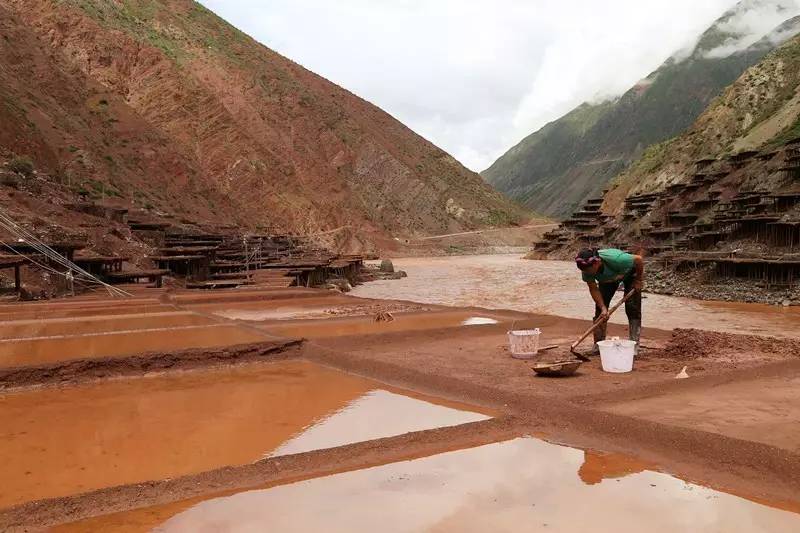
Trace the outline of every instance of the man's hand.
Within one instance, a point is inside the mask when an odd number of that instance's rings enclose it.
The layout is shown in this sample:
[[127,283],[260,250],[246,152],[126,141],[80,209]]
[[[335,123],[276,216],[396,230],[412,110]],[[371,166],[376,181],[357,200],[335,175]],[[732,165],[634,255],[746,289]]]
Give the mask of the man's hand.
[[604,321],[608,319],[609,317],[609,312],[607,308],[602,306],[600,315],[599,315],[597,320],[600,321]]
[[638,278],[634,280],[633,285],[633,289],[639,292],[642,292],[643,288],[643,280],[640,278]]

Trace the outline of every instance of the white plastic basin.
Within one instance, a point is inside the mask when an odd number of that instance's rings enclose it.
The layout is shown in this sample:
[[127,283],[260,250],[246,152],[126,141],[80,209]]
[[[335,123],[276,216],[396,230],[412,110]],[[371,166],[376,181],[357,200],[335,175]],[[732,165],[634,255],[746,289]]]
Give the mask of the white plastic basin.
[[529,330],[516,330],[508,331],[509,346],[512,357],[518,359],[531,359],[537,356],[539,342],[540,328]]
[[629,340],[623,340],[615,338],[597,342],[600,352],[602,369],[606,372],[615,373],[626,373],[632,371],[635,351],[636,342]]

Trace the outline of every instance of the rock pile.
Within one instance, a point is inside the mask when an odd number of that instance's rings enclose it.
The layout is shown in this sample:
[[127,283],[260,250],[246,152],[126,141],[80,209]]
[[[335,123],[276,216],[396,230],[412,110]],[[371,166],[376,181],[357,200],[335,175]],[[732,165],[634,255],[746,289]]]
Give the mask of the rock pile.
[[672,295],[707,300],[730,301],[788,306],[793,305],[800,305],[800,287],[791,288],[769,289],[763,286],[759,286],[748,280],[735,278],[713,279],[711,275],[713,270],[712,266],[700,267],[692,271],[679,273],[655,263],[647,265],[647,279],[645,291],[657,294]]

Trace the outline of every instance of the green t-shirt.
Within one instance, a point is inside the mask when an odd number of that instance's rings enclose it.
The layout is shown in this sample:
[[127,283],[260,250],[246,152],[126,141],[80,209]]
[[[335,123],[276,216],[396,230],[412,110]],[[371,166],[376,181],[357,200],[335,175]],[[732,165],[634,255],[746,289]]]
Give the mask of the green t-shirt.
[[597,281],[599,283],[605,283],[612,282],[620,276],[625,276],[633,270],[634,266],[634,256],[621,250],[612,248],[610,249],[602,249],[597,252],[602,260],[602,268],[595,274],[582,273],[583,282]]

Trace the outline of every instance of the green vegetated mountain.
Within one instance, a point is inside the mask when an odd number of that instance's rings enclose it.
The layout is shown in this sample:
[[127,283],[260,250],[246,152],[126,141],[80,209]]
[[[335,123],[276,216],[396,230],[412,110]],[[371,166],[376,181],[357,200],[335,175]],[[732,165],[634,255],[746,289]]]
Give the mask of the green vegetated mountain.
[[610,180],[624,170],[641,155],[647,147],[675,136],[690,126],[720,92],[777,45],[800,32],[800,21],[793,18],[741,51],[726,52],[726,47],[741,37],[729,29],[731,20],[759,7],[761,1],[747,0],[740,3],[714,23],[702,36],[690,54],[676,54],[650,75],[617,99],[599,104],[584,104],[529,136],[500,158],[482,174],[494,187],[538,212],[558,218],[565,218],[589,197],[597,196]]
[[[711,103],[690,128],[679,136],[651,147],[624,172],[614,179],[605,198],[603,210],[611,215],[621,212],[625,198],[632,195],[662,191],[670,185],[689,182],[695,170],[696,161],[704,159],[723,159],[745,152],[755,151],[768,154],[790,142],[800,140],[800,36],[793,38],[765,56],[759,63],[749,68],[717,98]],[[728,186],[732,190],[766,190],[777,191],[798,186],[785,182],[792,177],[780,172],[782,157],[780,153],[767,163],[755,161],[741,172],[732,174]],[[727,181],[719,185],[724,190]]]
[[[70,191],[111,198],[179,220],[301,233],[335,232],[341,246],[357,249],[370,245],[390,246],[396,237],[438,234],[505,225],[527,216],[527,212],[488,186],[479,176],[379,108],[256,42],[193,0],[0,0],[0,164],[21,156],[55,185],[66,187],[62,200],[50,202],[54,211]],[[22,213],[26,209],[20,194],[10,195],[4,206]],[[59,214],[48,213],[49,220],[56,220]]]

